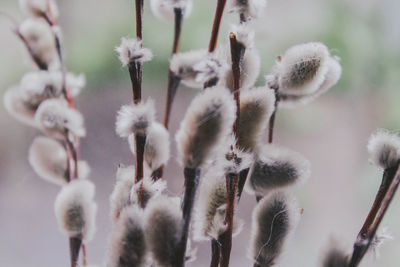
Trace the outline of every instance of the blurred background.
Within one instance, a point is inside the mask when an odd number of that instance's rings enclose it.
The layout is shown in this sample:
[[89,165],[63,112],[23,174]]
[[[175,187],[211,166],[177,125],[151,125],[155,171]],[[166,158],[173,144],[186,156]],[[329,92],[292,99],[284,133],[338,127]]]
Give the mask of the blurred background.
[[[400,128],[400,50],[400,15],[400,2],[395,0],[270,0],[264,15],[257,25],[256,40],[262,59],[262,75],[267,74],[271,69],[275,57],[294,44],[312,41],[323,41],[341,60],[344,74],[338,85],[309,105],[293,110],[280,110],[277,118],[276,141],[305,155],[312,162],[312,177],[306,185],[294,191],[304,212],[296,233],[279,266],[287,267],[319,266],[321,255],[334,234],[349,252],[372,202],[381,180],[381,171],[368,163],[366,144],[369,136],[377,128],[383,127],[396,131]],[[97,187],[96,200],[99,206],[96,237],[88,246],[89,262],[101,264],[105,257],[107,238],[111,227],[108,199],[114,185],[116,168],[119,163],[129,164],[133,159],[125,142],[114,134],[115,114],[121,105],[129,102],[131,96],[129,74],[121,67],[114,49],[122,36],[135,36],[133,0],[106,1],[102,0],[58,0],[61,13],[60,23],[64,32],[64,48],[68,70],[86,74],[88,84],[85,91],[77,100],[78,107],[85,115],[88,134],[82,141],[81,157],[89,162],[92,168],[92,179]],[[68,267],[68,243],[58,230],[53,210],[53,204],[59,188],[39,179],[28,164],[27,155],[29,145],[38,132],[21,124],[10,117],[0,105],[0,266],[21,267],[35,266],[46,267]],[[144,26],[144,46],[152,48],[155,58],[144,66],[144,96],[156,99],[159,121],[163,117],[169,56],[172,42],[173,24],[160,21],[152,15],[146,2]],[[22,75],[33,68],[21,43],[11,32],[9,22],[0,16],[0,96],[11,86],[19,82]],[[194,0],[193,14],[184,22],[181,51],[207,47],[216,0]],[[384,244],[378,260],[369,254],[362,263],[363,267],[381,266],[398,267],[400,263],[398,253],[400,249],[400,194],[395,197],[382,225],[387,227],[395,239]],[[246,255],[251,222],[251,211],[255,204],[254,197],[246,195],[239,207],[239,215],[246,223],[243,231],[234,241],[231,267],[252,266]],[[170,194],[179,196],[183,183],[182,170],[175,161],[176,149],[172,142],[172,157],[165,172]],[[180,87],[172,114],[172,137],[186,109],[197,90]],[[205,266],[209,264],[210,247],[209,243],[194,243],[198,248],[198,260],[187,266]],[[0,10],[21,19],[16,0],[1,0]],[[227,43],[229,24],[236,22],[236,15],[225,13],[219,43]],[[265,81],[261,76],[258,85]]]

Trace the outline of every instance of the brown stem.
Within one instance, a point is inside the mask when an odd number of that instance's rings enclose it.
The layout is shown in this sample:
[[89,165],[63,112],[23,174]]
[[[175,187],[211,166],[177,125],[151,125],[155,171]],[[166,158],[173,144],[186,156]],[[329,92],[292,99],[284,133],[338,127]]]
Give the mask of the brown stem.
[[247,178],[250,168],[246,168],[246,169],[241,170],[239,174],[239,178],[238,185],[237,194],[238,202],[240,199],[242,194]]
[[212,31],[208,49],[209,52],[211,52],[215,51],[217,44],[219,31],[222,18],[224,10],[226,3],[227,0],[218,0],[215,14]]
[[[241,74],[241,68],[245,51],[245,47],[241,43],[237,41],[235,34],[231,32],[229,37],[230,41],[230,45],[232,64],[233,87],[234,98],[236,103],[236,118],[235,122],[233,126],[233,131],[236,137],[238,137],[240,114],[240,92],[241,82],[240,78]],[[238,147],[238,138],[236,138],[236,147]]]
[[353,252],[350,262],[349,267],[354,267],[358,266],[364,256],[367,252],[371,244],[379,226],[389,206],[398,187],[400,180],[400,164],[396,167],[390,168],[385,170],[383,175],[382,182],[379,189],[374,202],[362,228],[361,229],[357,237],[356,241],[354,245]]
[[144,1],[142,0],[135,0],[136,18],[136,34],[138,38],[143,39],[143,20],[142,15],[143,17],[143,11]]
[[273,89],[275,93],[275,99],[274,110],[270,118],[268,130],[268,143],[272,143],[273,141],[273,136],[275,120],[277,111],[278,111],[278,107],[280,99],[278,91],[279,87],[277,86],[271,89]]
[[69,237],[70,255],[71,267],[76,267],[78,266],[79,254],[81,247],[82,243],[82,239],[78,237],[71,237],[70,239]]
[[70,180],[73,180],[78,178],[78,153],[76,148],[73,142],[70,141],[68,137],[67,137],[65,142],[68,149],[67,152],[67,156],[69,153],[69,159],[72,159],[74,164],[74,166],[73,173],[71,169],[70,171]]
[[187,243],[188,236],[194,202],[196,194],[200,179],[200,168],[185,168],[184,171],[185,182],[184,185],[184,190],[182,204],[183,226],[182,232],[179,243],[178,243],[175,255],[173,267],[183,267],[185,264],[185,259]]
[[87,257],[87,253],[86,246],[83,242],[81,246],[82,254],[82,264],[83,266],[87,266],[88,264]]
[[234,214],[234,208],[236,192],[239,179],[238,174],[234,173],[230,173],[226,175],[226,179],[227,197],[228,195],[227,202],[225,222],[227,225],[227,229],[221,236],[221,250],[220,267],[229,267],[231,249],[232,247],[233,222]]
[[136,165],[135,183],[137,183],[142,180],[143,176],[144,155],[144,151],[146,140],[146,135],[137,135],[136,133],[135,137],[136,149],[136,162],[135,167]]
[[180,39],[183,22],[183,18],[184,10],[180,8],[175,8],[174,10],[175,16],[174,35],[174,40],[173,45],[172,54],[176,54],[177,53],[179,49]]
[[141,63],[138,63],[134,62],[130,64],[129,63],[128,69],[129,67],[129,72],[131,80],[133,97],[133,103],[137,104],[138,103],[141,101],[141,78],[139,77],[141,70]]
[[212,255],[211,260],[210,267],[218,267],[220,259],[220,255],[221,251],[220,249],[220,245],[218,241],[219,240],[213,239],[211,241],[211,251]]

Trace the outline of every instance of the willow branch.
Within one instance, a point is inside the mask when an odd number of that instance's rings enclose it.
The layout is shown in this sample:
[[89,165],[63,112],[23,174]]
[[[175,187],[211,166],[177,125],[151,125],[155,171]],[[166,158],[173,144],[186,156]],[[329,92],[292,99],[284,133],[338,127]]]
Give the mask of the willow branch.
[[215,51],[217,44],[219,31],[222,18],[226,3],[227,0],[218,0],[215,14],[212,31],[208,49],[209,52],[211,52]]

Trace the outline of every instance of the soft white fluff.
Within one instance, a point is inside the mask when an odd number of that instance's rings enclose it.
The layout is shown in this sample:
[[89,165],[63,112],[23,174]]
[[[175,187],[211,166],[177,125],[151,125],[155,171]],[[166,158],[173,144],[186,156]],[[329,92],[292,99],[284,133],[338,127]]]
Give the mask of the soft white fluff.
[[160,196],[152,199],[149,203],[145,211],[145,224],[146,240],[153,257],[159,266],[172,267],[175,253],[176,253],[176,248],[180,239],[183,223],[182,213],[180,205],[180,199],[164,196]]
[[109,241],[106,267],[119,267],[132,266],[139,267],[152,266],[147,264],[146,263],[147,246],[145,239],[143,211],[136,206],[131,206],[126,208],[121,212],[121,216],[113,227]]
[[325,76],[325,80],[321,85],[318,90],[313,93],[305,95],[300,95],[280,94],[280,102],[279,106],[286,108],[293,108],[310,103],[315,99],[321,95],[326,92],[337,83],[341,76],[342,70],[338,57],[329,57],[327,62],[328,70],[327,74]]
[[22,91],[19,86],[15,86],[8,89],[3,96],[3,100],[4,106],[7,112],[16,119],[21,122],[28,125],[33,127],[37,127],[37,123],[34,119],[36,108],[32,106],[24,100]]
[[19,0],[20,7],[24,15],[30,16],[41,17],[47,13],[48,13],[48,8],[50,8],[50,10],[49,10],[54,18],[57,18],[59,14],[57,5],[56,4],[54,0]]
[[200,50],[195,50],[187,52],[178,53],[173,55],[170,61],[170,69],[176,76],[180,78],[183,84],[189,87],[196,88],[202,88],[204,84],[200,81],[195,80],[197,79],[198,71],[193,68],[204,60],[208,58],[208,52],[204,49]]
[[158,123],[159,122],[155,122],[150,125],[147,132],[145,148],[144,153],[144,158],[146,163],[149,168],[153,171],[157,169],[161,166],[167,163],[170,156],[170,148],[169,133],[162,124]]
[[240,113],[238,131],[238,136],[239,146],[243,149],[253,151],[261,142],[262,135],[267,125],[274,110],[275,100],[275,95],[274,91],[266,87],[260,87],[253,89],[243,90],[240,95]]
[[130,38],[122,37],[120,46],[116,47],[115,51],[119,53],[119,58],[123,66],[129,66],[129,65],[137,62],[141,62],[141,63],[149,61],[152,59],[153,55],[150,49],[142,47],[142,42],[140,39],[136,38]]
[[256,154],[256,158],[249,173],[249,177],[246,184],[246,189],[257,194],[262,196],[274,190],[286,187],[305,183],[311,174],[310,162],[300,154],[287,148],[273,144],[269,144],[260,147]]
[[183,11],[184,17],[186,18],[191,14],[193,5],[193,1],[191,0],[151,0],[150,3],[151,10],[154,15],[155,16],[160,19],[169,21],[173,21],[175,17],[175,14],[174,9],[182,9]]
[[55,69],[59,64],[55,42],[54,35],[50,27],[47,22],[43,19],[38,19],[30,18],[25,20],[20,24],[19,29],[19,33],[23,36],[35,57],[37,57],[41,62],[45,64],[51,69]]
[[350,257],[349,253],[337,239],[333,238],[332,237],[329,241],[328,245],[323,254],[321,266],[324,267],[339,267],[348,266]]
[[369,249],[373,254],[375,258],[378,258],[380,255],[380,249],[381,247],[386,241],[395,239],[394,238],[393,235],[390,233],[387,227],[383,227],[382,230],[378,230],[371,243],[371,245]]
[[[214,239],[218,239],[219,235],[226,231],[227,225],[225,222],[227,197],[226,182],[225,178],[226,172],[224,163],[218,162],[208,170],[202,180],[200,187],[199,192],[195,206],[194,221],[193,229],[194,233],[194,239],[198,241]],[[240,233],[243,225],[243,221],[235,217],[233,235],[235,236]]]
[[367,147],[370,157],[370,161],[375,165],[383,169],[386,169],[398,166],[400,158],[400,138],[396,133],[391,133],[385,129],[378,129],[375,133],[370,136]]
[[224,154],[221,158],[218,158],[214,164],[219,165],[225,172],[225,174],[237,174],[241,171],[250,167],[253,161],[253,153],[248,152],[239,147],[238,149],[236,146],[236,137],[232,132],[225,140],[225,144],[223,145],[224,149],[225,147]]
[[221,58],[217,51],[213,53],[209,54],[199,62],[193,66],[193,70],[195,73],[195,82],[199,85],[203,85],[207,82],[214,79],[221,80],[225,77],[227,73],[230,69],[230,67],[225,59]]
[[278,77],[279,89],[283,94],[300,95],[305,95],[313,93],[317,91],[325,80],[325,77],[328,72],[328,59],[330,56],[328,49],[323,43],[306,43],[304,44],[296,45],[288,49],[282,57],[277,60],[275,68]]
[[239,24],[235,24],[231,25],[231,32],[235,34],[236,38],[236,40],[240,43],[247,49],[249,49],[254,47],[254,41],[255,33],[248,23],[243,23]]
[[70,133],[74,136],[80,137],[84,137],[86,133],[84,126],[84,120],[82,114],[78,110],[68,107],[66,101],[62,99],[51,99],[43,101],[39,107],[35,115],[35,119],[38,124],[40,129],[47,135],[50,137],[58,139],[65,139]]
[[85,241],[90,241],[92,238],[95,231],[95,217],[97,209],[97,206],[93,199],[95,192],[95,187],[93,183],[86,179],[78,179],[72,181],[63,187],[57,196],[55,203],[55,212],[58,223],[62,232],[69,237],[73,237],[80,238]]
[[[132,204],[136,204],[141,206],[142,208],[146,208],[147,205],[150,200],[158,196],[163,192],[166,187],[166,181],[160,179],[156,181],[154,181],[149,177],[144,177],[141,181],[133,185],[133,186],[130,193],[130,201]],[[139,200],[139,195],[140,191],[141,193],[140,199]]]
[[[241,76],[240,74],[241,88],[245,89],[253,87],[259,75],[261,62],[259,54],[257,48],[247,48],[244,55],[243,60],[241,67]],[[225,85],[233,91],[233,78],[231,70],[226,76],[225,81]],[[225,51],[226,56],[228,59],[229,64],[232,64],[230,52],[229,48],[226,48]]]
[[246,20],[253,19],[260,17],[262,15],[267,4],[267,0],[230,0],[230,6],[232,10],[233,11],[243,15]]
[[235,116],[235,103],[231,94],[226,88],[220,87],[213,87],[202,92],[193,99],[188,109],[176,135],[178,154],[178,159],[185,167],[192,168],[197,168],[207,161],[209,156],[218,154],[223,139],[226,138],[231,131]]
[[41,137],[36,137],[30,147],[28,160],[34,170],[40,177],[49,182],[60,185],[64,185],[68,182],[67,177],[67,154],[64,147],[58,142],[50,138],[39,136]]
[[259,265],[267,267],[275,265],[283,251],[286,242],[289,236],[293,231],[297,224],[300,216],[300,211],[295,200],[280,192],[277,192],[268,197],[264,197],[257,205],[253,211],[252,220],[252,227],[249,250],[248,254],[249,258]]
[[122,209],[131,204],[130,196],[131,194],[131,190],[134,184],[135,176],[135,167],[132,165],[127,167],[120,165],[117,170],[116,175],[116,182],[113,191],[110,196],[110,212],[112,219],[116,220],[120,215]]
[[153,123],[155,115],[154,101],[150,99],[146,100],[148,101],[143,101],[137,104],[123,105],[117,114],[116,123],[116,133],[121,137],[127,137],[132,133],[141,135],[145,135],[149,126]]

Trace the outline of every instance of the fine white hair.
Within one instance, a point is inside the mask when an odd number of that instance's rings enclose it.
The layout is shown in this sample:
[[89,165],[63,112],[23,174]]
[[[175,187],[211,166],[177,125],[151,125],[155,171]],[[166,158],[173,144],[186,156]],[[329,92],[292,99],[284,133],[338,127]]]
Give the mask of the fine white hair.
[[141,63],[149,61],[152,59],[153,55],[150,49],[142,47],[142,42],[140,39],[136,38],[130,38],[122,37],[120,46],[116,47],[115,50],[119,54],[119,58],[123,66],[128,66],[136,62],[141,62]]
[[146,142],[144,152],[144,158],[146,163],[149,168],[153,171],[157,169],[161,166],[167,163],[170,156],[170,148],[169,133],[163,125],[157,122],[153,122],[148,129],[146,138]]
[[86,179],[77,179],[72,181],[63,187],[57,196],[55,203],[55,212],[58,223],[62,232],[70,238],[79,238],[85,241],[90,241],[92,238],[95,231],[95,217],[97,209],[97,206],[93,199],[95,192],[95,187],[93,183]]
[[262,15],[267,4],[267,0],[230,0],[229,3],[232,11],[244,16],[245,20],[249,20],[258,18]]
[[15,86],[8,89],[3,96],[3,100],[4,106],[7,112],[16,119],[21,122],[32,127],[37,127],[37,123],[34,119],[35,114],[36,110],[36,107],[33,107],[28,103],[24,100],[22,91],[19,86]]
[[177,133],[176,137],[178,152],[178,160],[186,167],[191,168],[195,168],[199,167],[207,161],[210,155],[217,154],[220,149],[223,139],[227,137],[232,130],[232,126],[235,118],[236,110],[235,103],[231,94],[225,87],[213,87],[202,92],[194,98],[189,107]]
[[135,174],[135,167],[132,165],[127,167],[120,165],[117,170],[116,175],[116,182],[113,191],[110,196],[110,210],[111,216],[114,221],[118,219],[122,210],[131,204],[131,191],[134,184]]
[[116,133],[121,137],[127,137],[131,134],[136,134],[145,135],[149,126],[153,123],[155,115],[155,111],[154,102],[151,98],[146,101],[143,101],[139,103],[135,104],[125,105],[121,107],[117,114],[116,123]]
[[65,139],[70,133],[74,136],[83,137],[87,134],[84,125],[84,120],[82,114],[77,110],[69,107],[64,99],[48,99],[41,103],[35,115],[35,119],[38,124],[40,129],[47,135],[50,137],[58,139]]
[[185,18],[189,17],[192,11],[193,5],[193,0],[151,0],[150,3],[151,10],[154,15],[155,16],[160,19],[168,21],[173,21],[175,17],[175,14],[174,9],[182,9],[184,18]]
[[400,138],[396,133],[391,133],[385,129],[378,129],[375,133],[370,136],[367,147],[369,154],[371,162],[379,168],[386,169],[398,166],[400,161]]

